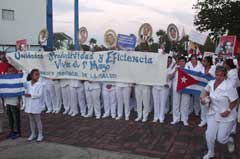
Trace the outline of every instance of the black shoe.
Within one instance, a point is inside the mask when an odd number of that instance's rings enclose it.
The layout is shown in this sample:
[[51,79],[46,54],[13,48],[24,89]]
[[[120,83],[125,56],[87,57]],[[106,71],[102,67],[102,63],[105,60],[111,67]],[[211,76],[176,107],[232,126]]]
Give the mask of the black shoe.
[[9,139],[13,136],[14,133],[12,132],[10,132],[6,138]]
[[11,139],[13,139],[13,140],[18,138],[19,136],[20,138],[20,134],[15,132],[14,132],[12,136],[11,135]]

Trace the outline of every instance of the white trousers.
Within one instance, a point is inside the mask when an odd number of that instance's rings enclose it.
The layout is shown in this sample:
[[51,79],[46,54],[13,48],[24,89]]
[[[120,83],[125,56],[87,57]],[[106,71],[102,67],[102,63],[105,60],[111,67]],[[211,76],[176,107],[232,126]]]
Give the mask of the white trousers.
[[70,106],[71,110],[74,114],[78,114],[80,109],[80,111],[81,115],[85,115],[86,113],[86,106],[84,92],[84,87],[70,87]]
[[70,86],[66,86],[61,88],[62,94],[63,104],[65,112],[67,112],[71,111],[70,108]]
[[228,122],[222,122],[216,121],[215,116],[216,115],[208,115],[207,118],[207,123],[206,138],[208,150],[208,152],[214,155],[215,140],[216,142],[216,139],[219,143],[224,144],[228,143],[231,132],[232,129],[234,125],[234,121]]
[[131,87],[116,87],[117,103],[117,113],[118,117],[122,117],[123,115],[123,109],[125,113],[125,118],[129,118],[130,114],[130,101]]
[[137,107],[138,118],[142,118],[147,119],[150,111],[150,86],[142,85],[136,85],[135,88],[135,93],[136,97]]
[[165,112],[167,111],[165,111],[167,106],[169,94],[169,88],[165,87],[158,88],[154,87],[153,86],[152,92],[153,96],[154,108],[154,120],[158,120],[159,119],[160,121],[164,121],[165,117]]
[[[38,136],[43,136],[42,123],[40,114],[29,114],[30,126],[31,131],[31,135],[36,136],[36,135],[38,131]],[[36,130],[37,127],[37,132]]]
[[50,84],[46,84],[48,85],[45,85],[44,90],[44,98],[45,104],[47,108],[48,111],[53,111],[53,107],[55,107],[55,105],[54,100],[56,96],[55,93],[54,85]]
[[179,93],[175,91],[173,91],[173,99],[172,97],[173,103],[173,109],[172,107],[173,115],[173,121],[181,121],[179,120],[186,122],[188,121],[189,113],[189,109],[190,95],[186,94]]
[[208,109],[208,105],[202,105],[200,102],[201,112],[201,117],[200,115],[201,119],[201,123],[202,122],[206,123],[207,121],[207,115]]
[[92,117],[93,113],[94,112],[95,112],[95,116],[97,117],[101,117],[101,110],[100,99],[101,89],[97,89],[91,90],[85,89],[86,101],[87,102],[88,114],[86,115],[91,115]]
[[59,82],[54,84],[55,94],[56,95],[54,99],[54,103],[55,103],[53,106],[53,110],[58,112],[59,111],[61,110],[62,106],[62,93],[60,83]]
[[116,98],[116,91],[115,89],[107,90],[103,89],[102,93],[103,99],[104,110],[104,114],[105,116],[109,116],[111,113],[111,117],[114,118],[116,117],[116,107],[117,103]]

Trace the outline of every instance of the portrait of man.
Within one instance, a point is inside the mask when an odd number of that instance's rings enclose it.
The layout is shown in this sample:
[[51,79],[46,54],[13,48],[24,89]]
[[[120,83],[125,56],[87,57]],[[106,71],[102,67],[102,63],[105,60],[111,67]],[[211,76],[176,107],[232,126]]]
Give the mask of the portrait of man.
[[179,32],[177,26],[174,24],[170,24],[167,29],[167,33],[168,37],[171,41],[178,41],[179,39]]
[[82,44],[86,42],[88,38],[88,32],[86,28],[87,27],[81,27],[79,30],[79,40],[80,44]]
[[140,43],[149,42],[150,38],[151,39],[153,31],[151,25],[147,23],[145,23],[142,25],[141,26],[139,30],[139,34],[138,32],[139,36],[139,39]]
[[48,31],[45,29],[43,29],[39,32],[38,39],[40,45],[44,43],[44,41],[45,43],[48,37]]
[[220,56],[234,56],[234,54],[236,51],[235,52],[236,48],[236,37],[234,36],[224,36],[220,37],[220,41],[219,44],[220,48],[220,52],[218,52],[222,55]]

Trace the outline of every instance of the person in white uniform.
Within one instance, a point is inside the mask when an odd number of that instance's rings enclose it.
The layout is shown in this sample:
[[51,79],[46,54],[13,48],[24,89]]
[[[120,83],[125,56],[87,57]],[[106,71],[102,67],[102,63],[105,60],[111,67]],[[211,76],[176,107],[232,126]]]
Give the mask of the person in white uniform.
[[[202,64],[198,61],[197,56],[198,55],[193,55],[195,54],[191,55],[190,60],[190,61],[186,63],[185,68],[186,69],[198,72],[202,72],[201,71],[203,67]],[[193,102],[193,105],[190,105],[190,109],[189,113],[191,114],[192,111],[194,111],[195,115],[198,116],[200,112],[200,107],[199,96],[195,95],[193,95],[190,97]]]
[[117,103],[116,98],[116,88],[114,84],[115,83],[105,82],[104,82],[102,86],[103,106],[104,104],[104,113],[103,118],[106,118],[110,116],[111,114],[111,117],[115,119],[116,117],[116,107]]
[[63,114],[69,114],[69,115],[71,114],[70,105],[71,104],[70,101],[70,89],[69,80],[67,79],[61,79],[60,82],[62,97],[64,110]]
[[56,114],[60,113],[60,112],[62,108],[62,95],[60,81],[59,79],[55,79],[53,80],[54,86],[55,95],[54,102],[56,104],[52,105],[54,106],[53,109],[53,113],[57,113]]
[[[39,142],[43,140],[43,134],[41,118],[41,112],[45,109],[44,102],[43,90],[43,86],[41,82],[39,82],[39,77],[40,75],[39,70],[35,69],[33,69],[30,74],[31,78],[31,81],[27,82],[25,88],[26,86],[26,91],[24,96],[26,97],[25,102],[25,112],[29,115],[31,133],[30,137],[27,139],[30,141],[34,140],[37,136],[37,141]],[[37,130],[36,132],[36,128],[37,126]],[[36,135],[37,133],[38,131],[38,135]]]
[[86,116],[87,117],[92,117],[93,115],[94,112],[97,120],[101,118],[101,108],[100,99],[101,91],[101,87],[99,82],[91,81],[85,81],[84,84],[86,100],[87,104],[88,112]]
[[47,108],[46,114],[47,113],[52,113],[53,111],[53,107],[55,107],[55,102],[54,100],[56,96],[54,87],[54,83],[52,79],[48,78],[42,77],[40,79],[44,86],[44,98],[45,104]]
[[69,80],[70,92],[70,115],[73,117],[79,114],[79,109],[82,117],[86,115],[86,106],[84,92],[84,84],[79,80],[75,80],[71,79]]
[[[233,88],[237,89],[240,85],[240,83],[238,75],[238,70],[235,64],[234,63],[233,59],[226,59],[224,62],[224,66],[227,70],[228,71],[227,75],[227,79],[232,86]],[[234,127],[232,131],[232,134],[236,134],[237,126],[237,121],[236,119]]]
[[215,140],[222,144],[228,144],[228,148],[231,147],[231,151],[234,151],[234,142],[233,138],[230,137],[231,131],[234,126],[235,122],[237,116],[236,107],[238,96],[236,89],[232,87],[232,85],[228,82],[230,81],[225,80],[227,76],[227,71],[224,67],[220,66],[217,66],[215,74],[215,80],[209,82],[207,86],[205,87],[206,95],[200,98],[201,102],[205,104],[210,102],[210,105],[208,109],[207,120],[206,140],[207,144],[208,150],[207,154],[202,158],[205,159],[209,159],[213,157],[214,157],[215,151],[214,152],[215,144]]
[[[204,67],[202,68],[201,73],[203,73],[209,75],[213,77],[215,77],[215,71],[216,67],[213,64],[212,58],[210,56],[206,56],[206,58],[205,56],[202,62]],[[201,114],[200,116],[201,120],[200,124],[197,126],[201,127],[205,126],[207,123],[207,105],[205,105],[200,102]]]
[[129,120],[130,114],[130,99],[131,89],[131,85],[128,83],[117,82],[116,84],[115,82],[116,87],[117,103],[117,116],[116,120],[122,119],[123,115],[123,111],[125,115],[125,120]]
[[135,121],[139,121],[142,120],[142,122],[146,122],[148,118],[148,116],[150,112],[150,102],[151,88],[150,86],[141,84],[136,84],[135,87],[135,92],[137,107],[137,119],[136,117]]
[[171,74],[172,64],[172,57],[169,56],[168,58],[167,67],[166,84],[163,86],[153,86],[152,91],[153,96],[154,110],[154,118],[153,122],[157,122],[159,119],[160,123],[163,123],[165,118],[165,111],[167,103],[167,101],[169,96],[169,92],[171,84],[171,80],[169,78],[170,72]]
[[170,76],[170,80],[173,80],[173,92],[172,103],[172,107],[173,121],[170,123],[173,125],[178,123],[181,121],[183,122],[184,126],[188,126],[189,111],[189,107],[190,97],[188,94],[184,94],[179,92],[178,93],[176,89],[177,87],[178,71],[176,71],[180,68],[184,68],[186,63],[186,59],[184,56],[180,56],[177,60],[177,64],[173,70],[173,71]]

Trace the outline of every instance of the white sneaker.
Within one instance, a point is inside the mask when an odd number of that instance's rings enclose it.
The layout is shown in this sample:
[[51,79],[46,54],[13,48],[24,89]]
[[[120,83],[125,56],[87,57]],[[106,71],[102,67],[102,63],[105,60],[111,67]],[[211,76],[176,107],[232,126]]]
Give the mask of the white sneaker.
[[173,121],[169,124],[174,125],[180,122],[178,121]]
[[154,119],[153,121],[155,124],[158,120],[159,119]]
[[44,138],[42,135],[38,135],[37,140],[35,141],[39,142],[43,141],[43,137]]
[[129,119],[129,117],[125,117],[125,120],[128,121]]
[[214,157],[214,154],[210,152],[207,153],[207,154],[203,156],[203,159],[210,159]]
[[198,124],[198,127],[204,127],[206,124],[207,123],[203,121],[202,120],[200,124]]
[[69,116],[74,117],[78,114],[77,113],[73,113]]
[[52,110],[47,110],[46,113],[52,113]]
[[119,116],[115,118],[117,119],[115,120],[118,120],[123,119],[121,118],[123,117]]
[[160,123],[164,123],[164,120],[159,120]]
[[227,143],[229,153],[230,153],[234,152],[235,148],[234,140],[233,137],[230,137],[229,140],[228,145]]
[[36,135],[32,134],[31,134],[29,138],[26,140],[30,141],[34,140],[36,137]]
[[141,120],[143,118],[139,117],[134,120],[137,122]]
[[61,110],[57,110],[56,113],[56,114],[60,113]]
[[97,116],[96,119],[98,120],[102,117],[99,116]]
[[187,121],[183,121],[183,125],[185,126],[189,126],[189,123]]
[[110,115],[104,114],[102,118],[108,118],[109,116]]
[[66,110],[62,113],[65,115],[68,114],[68,110]]
[[142,122],[147,122],[147,118],[143,118]]
[[72,116],[70,115],[75,114],[71,111],[70,112],[69,110],[68,115]]
[[89,118],[93,116],[94,115],[88,114],[84,117]]

